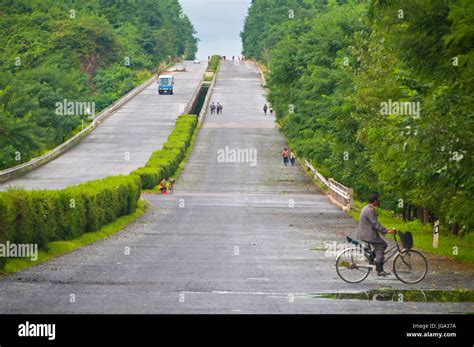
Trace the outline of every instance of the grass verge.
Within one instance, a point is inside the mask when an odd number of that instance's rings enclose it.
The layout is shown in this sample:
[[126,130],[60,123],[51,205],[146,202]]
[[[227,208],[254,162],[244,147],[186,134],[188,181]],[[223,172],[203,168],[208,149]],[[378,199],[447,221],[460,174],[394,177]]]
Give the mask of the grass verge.
[[[433,238],[432,228],[430,224],[424,224],[417,220],[404,222],[400,217],[390,210],[378,209],[378,216],[381,224],[388,228],[394,227],[398,230],[409,231],[413,234],[414,244],[415,248],[431,253],[448,257],[449,258],[467,263],[474,266],[474,234],[468,234],[461,238],[450,234],[445,231],[440,231],[438,248],[433,248],[432,244]],[[355,201],[354,204],[355,209],[348,214],[359,222],[359,212],[365,204],[361,202]]]

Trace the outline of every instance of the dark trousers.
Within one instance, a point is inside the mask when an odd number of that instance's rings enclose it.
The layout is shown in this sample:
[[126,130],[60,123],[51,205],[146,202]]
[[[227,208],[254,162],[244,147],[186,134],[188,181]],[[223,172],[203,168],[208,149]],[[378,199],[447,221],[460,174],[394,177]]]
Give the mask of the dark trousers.
[[375,255],[375,263],[378,272],[383,271],[383,269],[384,253],[388,246],[386,242],[384,240],[380,239],[375,243],[370,243],[374,251]]

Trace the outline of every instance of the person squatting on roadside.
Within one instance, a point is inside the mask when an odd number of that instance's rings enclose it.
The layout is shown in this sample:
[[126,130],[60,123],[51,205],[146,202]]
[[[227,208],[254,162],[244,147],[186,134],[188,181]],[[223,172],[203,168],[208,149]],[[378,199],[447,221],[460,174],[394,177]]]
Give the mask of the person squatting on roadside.
[[158,187],[159,191],[163,194],[167,194],[167,181],[165,177],[159,184]]

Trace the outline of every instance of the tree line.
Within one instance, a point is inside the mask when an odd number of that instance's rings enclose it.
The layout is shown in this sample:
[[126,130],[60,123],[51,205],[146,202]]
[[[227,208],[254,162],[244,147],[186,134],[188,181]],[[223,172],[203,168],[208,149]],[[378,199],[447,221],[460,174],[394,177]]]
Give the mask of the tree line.
[[398,212],[408,219],[417,217],[426,222],[438,219],[454,233],[466,233],[474,227],[474,169],[472,153],[474,146],[473,82],[474,74],[474,2],[467,0],[411,0],[334,0],[330,1],[280,0],[253,0],[241,35],[244,56],[261,61],[268,69],[267,83],[269,100],[275,109],[278,121],[291,147],[300,155],[310,160],[325,176],[329,176],[354,189],[359,199],[364,200],[372,190],[382,194],[384,206]]
[[192,25],[183,12],[178,0],[88,0],[84,1],[26,0],[5,0],[0,3],[0,119],[0,169],[15,166],[43,153],[56,146],[80,130],[83,121],[88,121],[88,114],[65,115],[57,112],[57,103],[76,102],[93,104],[97,113],[148,78],[161,63],[179,57],[193,59],[197,50],[197,42]]

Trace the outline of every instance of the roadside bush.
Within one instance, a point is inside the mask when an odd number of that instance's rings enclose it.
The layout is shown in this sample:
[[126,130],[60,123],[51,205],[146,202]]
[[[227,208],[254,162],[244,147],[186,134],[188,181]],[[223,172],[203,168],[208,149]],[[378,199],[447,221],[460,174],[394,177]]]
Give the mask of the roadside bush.
[[[140,178],[134,174],[127,176],[114,176],[89,182],[60,190],[38,190],[34,191],[18,190],[11,190],[0,193],[0,243],[10,242],[20,244],[29,243],[38,244],[39,249],[46,249],[49,242],[60,240],[66,240],[75,238],[86,232],[92,232],[97,230],[121,216],[129,214],[135,211],[141,190]],[[4,265],[5,259],[0,257],[0,266]]]
[[[113,176],[58,190],[35,190],[31,191],[15,189],[0,193],[0,243],[37,244],[40,249],[47,249],[48,243],[60,240],[68,240],[76,238],[84,233],[96,231],[120,217],[135,212],[142,188],[154,188],[163,177],[170,177],[176,170],[183,159],[188,148],[197,125],[197,117],[190,115],[180,115],[177,120],[175,127],[161,150],[155,151],[151,156],[145,167],[139,168],[127,176]],[[5,258],[0,256],[0,269],[5,263]]]
[[[3,244],[12,237],[13,233],[13,223],[14,219],[13,206],[11,199],[8,199],[4,194],[0,194],[0,243]],[[6,260],[4,257],[0,257],[0,268],[2,268]]]
[[139,168],[131,173],[137,175],[141,178],[141,187],[144,189],[152,189],[164,178],[172,176],[185,156],[186,151],[190,144],[195,129],[197,125],[197,117],[192,115],[180,115],[177,120],[174,129],[164,144],[162,149],[153,152],[145,167]]
[[216,72],[221,58],[219,55],[213,55],[208,65],[207,71],[212,72]]

